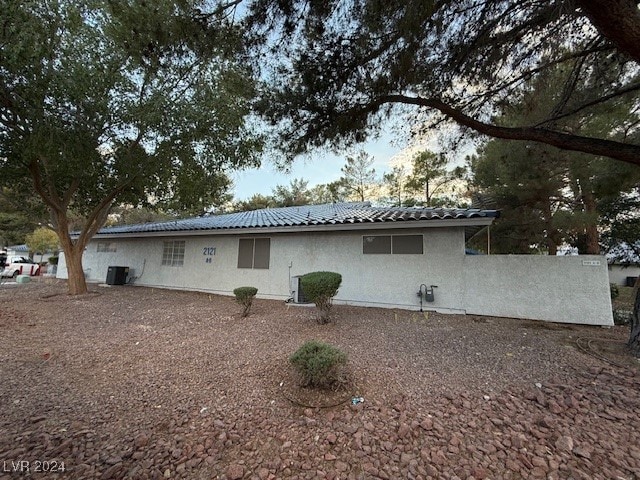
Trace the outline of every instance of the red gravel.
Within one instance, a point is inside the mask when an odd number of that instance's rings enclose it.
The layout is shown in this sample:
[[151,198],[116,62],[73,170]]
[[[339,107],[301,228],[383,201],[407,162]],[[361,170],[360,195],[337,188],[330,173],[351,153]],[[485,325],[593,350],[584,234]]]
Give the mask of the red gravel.
[[[64,285],[37,283],[0,288],[0,478],[25,478],[26,472],[10,472],[19,460],[29,461],[32,478],[140,479],[155,478],[209,479],[214,478],[455,478],[576,478],[625,479],[640,478],[640,416],[640,383],[636,360],[616,356],[629,367],[612,366],[575,348],[578,337],[615,339],[602,350],[609,353],[624,343],[626,329],[569,326],[508,319],[438,315],[392,310],[334,307],[335,323],[316,325],[311,309],[258,300],[248,318],[239,318],[240,308],[230,297],[135,287],[94,288],[98,293],[76,298],[61,295]],[[291,403],[284,394],[294,390],[286,358],[306,340],[313,338],[330,342],[347,351],[355,385],[352,395],[363,396],[366,402],[357,406],[346,404],[327,409],[304,408]],[[34,473],[37,461],[64,462],[65,472]]]

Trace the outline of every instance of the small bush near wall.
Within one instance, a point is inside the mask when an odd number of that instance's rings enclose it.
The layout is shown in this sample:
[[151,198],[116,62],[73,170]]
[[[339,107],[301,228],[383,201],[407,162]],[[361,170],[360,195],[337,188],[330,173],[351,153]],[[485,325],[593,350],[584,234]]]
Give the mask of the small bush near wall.
[[239,287],[233,290],[237,303],[243,306],[242,318],[248,316],[253,300],[258,292],[258,288],[245,286],[246,287]]
[[633,315],[633,311],[618,309],[613,309],[613,319],[615,325],[626,325],[630,324]]
[[342,281],[342,277],[339,273],[320,271],[314,272],[301,276],[300,280],[302,288],[305,294],[311,301],[315,303],[320,312],[320,316],[318,322],[323,324],[328,323],[330,310],[332,305],[332,299],[337,293]]
[[48,258],[47,262],[51,265],[57,265],[58,263],[59,257],[55,256],[52,256]]
[[328,388],[340,382],[344,376],[344,369],[346,365],[347,355],[339,349],[329,344],[313,340],[305,342],[294,354],[290,356],[289,360],[299,374],[301,386],[307,387]]
[[613,283],[610,283],[610,291],[611,299],[614,300],[618,297],[620,293],[617,285]]

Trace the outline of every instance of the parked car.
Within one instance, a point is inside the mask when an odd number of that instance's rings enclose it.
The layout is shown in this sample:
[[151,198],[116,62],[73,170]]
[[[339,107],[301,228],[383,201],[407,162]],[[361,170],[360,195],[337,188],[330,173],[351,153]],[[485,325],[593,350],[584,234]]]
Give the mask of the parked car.
[[7,264],[1,274],[2,277],[16,277],[21,274],[34,276],[39,274],[40,266],[32,260],[26,257],[12,257],[7,260]]

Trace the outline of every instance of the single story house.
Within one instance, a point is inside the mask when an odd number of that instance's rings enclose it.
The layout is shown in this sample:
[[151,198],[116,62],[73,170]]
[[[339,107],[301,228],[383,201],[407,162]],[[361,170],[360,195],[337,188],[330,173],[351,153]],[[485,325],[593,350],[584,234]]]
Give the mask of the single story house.
[[[491,225],[499,213],[492,210],[424,208],[383,208],[360,202],[275,208],[157,223],[108,227],[100,230],[88,245],[83,258],[85,273],[90,281],[105,282],[110,266],[128,267],[128,284],[210,292],[228,295],[238,286],[256,286],[259,297],[293,302],[300,301],[296,277],[309,272],[322,270],[339,272],[344,279],[334,303],[417,310],[421,308],[442,312],[475,314],[601,325],[613,325],[606,259],[599,256],[559,257],[524,255],[465,255],[465,230]],[[62,255],[57,276],[66,279],[67,272]],[[433,291],[433,298],[426,299],[425,290]]]
[[640,276],[640,257],[636,254],[640,249],[640,239],[634,246],[624,243],[618,244],[607,253],[607,257],[609,262],[609,272],[610,282],[622,286],[634,286],[636,278]]
[[[25,243],[20,245],[16,245],[10,246],[6,248],[8,258],[21,256],[26,257],[30,257],[30,252],[29,248]],[[33,260],[39,263],[43,263],[48,262],[48,259],[52,256],[54,256],[54,252],[47,252],[41,253],[36,251],[33,256]]]

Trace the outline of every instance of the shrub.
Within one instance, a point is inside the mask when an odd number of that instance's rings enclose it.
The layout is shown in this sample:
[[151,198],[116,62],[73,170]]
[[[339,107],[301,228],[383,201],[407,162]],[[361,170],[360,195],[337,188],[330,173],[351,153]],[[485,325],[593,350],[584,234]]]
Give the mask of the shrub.
[[49,260],[47,260],[50,265],[57,265],[58,263],[59,257],[57,256],[52,256],[47,259]]
[[293,365],[300,376],[302,386],[325,388],[329,387],[340,381],[343,375],[347,359],[347,355],[339,349],[329,344],[312,340],[302,345],[294,354],[290,356],[289,361]]
[[610,291],[611,299],[614,300],[619,297],[619,289],[617,285],[613,283],[610,283]]
[[257,293],[258,289],[254,287],[244,286],[246,287],[239,287],[233,290],[237,303],[243,306],[242,318],[248,316],[253,300]]
[[300,281],[304,293],[316,306],[320,312],[319,323],[327,323],[329,320],[329,315],[332,303],[332,299],[337,293],[342,281],[342,276],[338,273],[321,271],[319,272],[314,272],[301,276]]
[[615,309],[617,310],[613,310],[613,320],[615,325],[627,325],[631,323],[633,312],[628,310],[619,310]]

